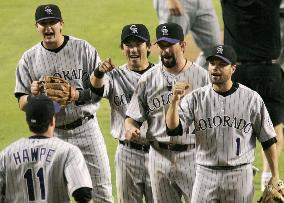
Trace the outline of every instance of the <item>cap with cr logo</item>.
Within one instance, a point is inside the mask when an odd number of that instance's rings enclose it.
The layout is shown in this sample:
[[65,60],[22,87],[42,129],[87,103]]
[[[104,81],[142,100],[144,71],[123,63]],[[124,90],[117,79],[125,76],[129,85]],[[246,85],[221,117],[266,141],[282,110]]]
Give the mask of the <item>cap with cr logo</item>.
[[233,47],[232,47],[228,45],[218,45],[214,47],[213,47],[210,54],[206,59],[208,61],[209,61],[213,58],[211,57],[216,57],[221,59],[227,63],[230,64],[236,64],[237,60],[237,55]]
[[48,4],[46,5],[41,5],[37,7],[35,14],[35,21],[38,22],[45,20],[62,20],[61,12],[58,6],[53,4]]
[[165,24],[160,24],[156,29],[156,36],[157,40],[156,43],[163,41],[173,44],[179,43],[179,42],[184,40],[184,36],[183,31],[181,26],[175,23],[163,23]]
[[149,32],[145,25],[141,24],[131,24],[124,26],[122,30],[121,37],[121,42],[124,42],[128,37],[133,36],[141,39],[146,42],[148,42],[150,41],[150,37]]

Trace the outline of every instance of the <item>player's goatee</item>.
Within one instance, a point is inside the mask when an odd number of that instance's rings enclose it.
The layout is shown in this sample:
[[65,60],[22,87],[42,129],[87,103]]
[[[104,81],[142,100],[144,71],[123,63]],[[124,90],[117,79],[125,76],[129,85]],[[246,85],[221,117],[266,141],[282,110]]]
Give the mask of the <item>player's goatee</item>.
[[[161,60],[163,65],[168,68],[174,68],[172,67],[176,66],[176,59],[173,57],[169,57],[167,56],[168,57],[162,56],[161,55]],[[166,62],[165,59],[169,59],[170,58],[172,59],[171,62]]]

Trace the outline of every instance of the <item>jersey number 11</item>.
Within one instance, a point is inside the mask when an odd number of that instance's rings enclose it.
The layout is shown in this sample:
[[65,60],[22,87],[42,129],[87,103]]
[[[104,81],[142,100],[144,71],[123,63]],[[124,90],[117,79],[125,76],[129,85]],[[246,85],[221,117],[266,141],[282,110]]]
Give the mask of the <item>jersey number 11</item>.
[[[27,169],[24,175],[25,180],[26,178],[27,187],[28,191],[29,201],[35,201],[34,183],[33,178],[33,170],[31,169]],[[41,200],[45,200],[45,185],[44,181],[43,168],[41,168],[37,171],[36,175],[38,178],[40,185],[41,196]]]

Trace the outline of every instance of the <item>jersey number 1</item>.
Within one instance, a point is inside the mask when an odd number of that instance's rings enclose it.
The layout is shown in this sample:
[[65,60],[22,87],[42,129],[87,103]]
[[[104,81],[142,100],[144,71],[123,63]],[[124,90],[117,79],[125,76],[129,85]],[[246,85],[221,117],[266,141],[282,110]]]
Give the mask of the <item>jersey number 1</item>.
[[[26,179],[28,192],[29,200],[30,201],[35,201],[34,185],[32,169],[29,169],[25,172],[24,177]],[[38,177],[40,185],[41,197],[42,200],[45,200],[45,185],[44,181],[43,168],[40,168],[36,174],[37,178]]]
[[236,141],[237,145],[237,149],[236,154],[238,157],[240,153],[240,138],[237,138]]

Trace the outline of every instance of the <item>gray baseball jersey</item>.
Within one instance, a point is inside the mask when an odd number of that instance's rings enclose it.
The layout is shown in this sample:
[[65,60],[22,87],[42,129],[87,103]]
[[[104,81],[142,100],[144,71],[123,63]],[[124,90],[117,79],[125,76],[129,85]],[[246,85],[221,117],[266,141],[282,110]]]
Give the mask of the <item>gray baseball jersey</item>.
[[[95,67],[97,67],[100,61],[100,58],[95,48],[85,41],[71,36],[65,36],[65,45],[55,52],[45,49],[40,42],[24,53],[18,64],[16,72],[16,82],[15,95],[30,94],[31,81],[38,81],[42,75],[52,75],[62,77],[68,81],[77,89],[85,89],[89,88],[89,77]],[[79,147],[85,157],[93,182],[94,198],[95,202],[113,202],[112,194],[109,162],[106,148],[103,137],[97,122],[96,111],[99,108],[98,97],[93,93],[90,101],[80,105],[70,104],[56,115],[56,126],[60,126],[71,123],[79,119],[83,119],[89,115],[94,115],[94,118],[73,129],[68,129],[64,130],[57,128],[55,130],[55,135]]]
[[161,63],[153,67],[141,76],[136,89],[128,107],[126,115],[140,122],[147,120],[148,125],[147,138],[157,142],[188,145],[187,150],[180,152],[156,148],[151,146],[149,153],[149,167],[150,179],[154,198],[154,202],[181,202],[181,195],[183,195],[186,202],[190,202],[192,188],[195,176],[195,160],[194,137],[191,133],[193,129],[188,130],[187,134],[183,136],[168,137],[166,133],[165,116],[169,105],[171,94],[172,96],[171,88],[174,83],[178,81],[182,81],[190,83],[194,89],[208,84],[208,75],[206,70],[195,64],[190,65],[190,67],[184,71],[176,75],[171,74],[164,69]]
[[[104,85],[104,97],[108,99],[111,107],[111,133],[114,138],[121,140],[125,140],[125,131],[124,124],[126,111],[129,103],[136,87],[138,83],[138,81],[141,76],[141,74],[131,70],[127,67],[127,63],[121,66],[106,74]],[[144,143],[149,143],[146,139],[147,122],[144,122],[141,128],[141,135],[139,140],[135,140],[135,142]]]
[[202,51],[196,62],[198,64],[203,67],[207,66],[206,59],[209,53],[209,47],[212,47],[221,44],[221,37],[220,28],[217,16],[215,12],[212,0],[179,0],[181,4],[184,13],[180,16],[175,16],[171,15],[167,5],[164,0],[153,0],[155,9],[159,20],[159,24],[170,22],[179,24],[183,29],[185,35],[191,34],[197,45]]
[[70,202],[70,198],[73,192],[77,189],[84,187],[92,188],[91,178],[89,172],[82,154],[78,147],[72,145],[57,138],[38,137],[36,138],[23,138],[13,143],[1,152],[0,157],[0,202],[10,203],[35,202]]
[[139,122],[143,122],[147,119],[148,125],[147,137],[148,135],[150,139],[154,139],[160,142],[167,142],[183,144],[187,144],[194,143],[194,140],[191,140],[193,136],[189,136],[193,130],[192,128],[186,136],[169,137],[166,133],[165,116],[170,102],[170,98],[172,94],[171,88],[174,83],[178,81],[182,81],[190,83],[193,90],[197,88],[205,85],[209,83],[208,75],[207,71],[202,69],[201,67],[193,63],[187,70],[182,72],[177,75],[172,74],[168,72],[163,68],[162,63],[159,63],[150,70],[143,74],[140,79],[136,90],[129,105],[126,115],[130,117]]
[[237,90],[233,93],[227,96],[222,96],[214,91],[211,84],[192,92],[183,98],[181,104],[183,123],[185,122],[184,127],[194,122],[197,148],[196,163],[201,165],[212,166],[236,166],[254,162],[254,153],[256,145],[256,138],[262,143],[275,136],[275,132],[267,110],[260,96],[254,91],[240,84]]
[[[143,195],[147,203],[153,202],[152,192],[151,188],[148,165],[149,161],[148,153],[141,150],[133,149],[125,145],[119,144],[117,148],[115,157],[116,171],[117,199],[119,203],[136,202],[141,202],[143,199]],[[113,137],[121,141],[125,141],[125,131],[124,129],[125,113],[131,98],[136,87],[141,74],[131,70],[125,64],[107,73],[104,78],[104,97],[108,99],[111,107],[111,133]],[[140,129],[141,134],[140,139],[136,139],[134,143],[145,144],[149,145],[149,141],[146,138],[147,122],[144,122]],[[131,168],[131,170],[127,169]]]
[[196,90],[182,99],[180,115],[182,125],[186,130],[188,125],[194,123],[195,127],[196,143],[196,161],[197,165],[195,182],[193,187],[192,196],[192,202],[200,203],[216,201],[232,203],[238,202],[247,203],[251,203],[253,198],[253,172],[251,164],[254,160],[254,156],[257,138],[260,142],[264,142],[276,136],[268,113],[264,103],[260,96],[254,91],[240,84],[235,83],[234,90],[230,94],[223,96],[214,91],[211,84]]

